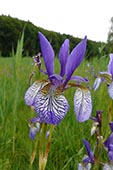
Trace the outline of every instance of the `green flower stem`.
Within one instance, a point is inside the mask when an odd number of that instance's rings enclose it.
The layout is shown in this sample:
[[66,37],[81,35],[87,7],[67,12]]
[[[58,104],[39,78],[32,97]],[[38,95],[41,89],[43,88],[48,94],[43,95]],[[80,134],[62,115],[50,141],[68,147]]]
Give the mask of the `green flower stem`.
[[47,160],[48,156],[50,149],[50,144],[53,131],[55,126],[53,125],[51,125],[50,130],[50,132],[47,143],[46,148],[45,156],[44,156]]
[[101,157],[101,152],[104,146],[103,147],[103,142],[100,135],[99,137],[98,135],[99,140],[98,138],[98,141],[95,152],[95,159],[94,166],[94,170],[98,170],[99,169],[99,165],[101,160],[100,161]]
[[39,170],[45,170],[47,162],[48,156],[50,149],[50,143],[54,127],[54,125],[50,125],[50,133],[48,138],[46,138],[47,126],[47,124],[43,124],[41,136],[39,152]]
[[39,170],[45,170],[47,160],[44,158],[45,149],[46,143],[46,136],[47,128],[47,124],[43,123],[42,126],[40,134],[39,145]]
[[[30,74],[29,81],[29,85],[33,84],[32,83],[33,76],[37,73],[37,75],[38,73],[37,78],[40,79],[40,67],[39,65],[37,69],[37,64],[35,63],[33,67],[32,73]],[[38,72],[37,70],[38,68]]]
[[34,150],[33,150],[30,161],[30,170],[32,170],[32,166],[36,156],[38,146],[39,142],[39,138],[40,130],[39,133],[37,135],[35,142]]

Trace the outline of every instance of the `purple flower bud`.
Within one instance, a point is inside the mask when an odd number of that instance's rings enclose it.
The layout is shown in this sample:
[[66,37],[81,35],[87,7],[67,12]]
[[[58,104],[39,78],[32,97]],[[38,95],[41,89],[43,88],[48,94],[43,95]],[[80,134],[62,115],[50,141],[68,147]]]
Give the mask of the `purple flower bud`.
[[29,137],[33,140],[34,140],[36,135],[40,128],[40,123],[37,122],[35,126],[33,124],[29,125],[30,129]]
[[40,59],[41,53],[39,53],[35,56],[33,56],[33,59],[34,61],[37,65],[38,66],[42,65],[41,64],[41,60]]

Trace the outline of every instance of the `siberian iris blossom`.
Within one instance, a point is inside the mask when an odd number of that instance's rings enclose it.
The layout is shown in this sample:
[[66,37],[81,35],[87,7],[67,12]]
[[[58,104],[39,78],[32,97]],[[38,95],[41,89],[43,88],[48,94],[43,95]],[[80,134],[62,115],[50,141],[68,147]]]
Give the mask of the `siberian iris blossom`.
[[[38,80],[33,83],[28,89],[25,94],[25,101],[27,105],[32,106],[33,106],[38,116],[39,117],[34,120],[40,119],[40,122],[44,122],[44,123],[57,125],[64,117],[68,111],[69,109],[69,105],[67,100],[63,94],[63,90],[64,91],[71,87],[76,87],[77,89],[74,96],[74,104],[76,117],[79,122],[87,121],[86,120],[90,117],[92,109],[92,105],[91,96],[89,89],[81,84],[81,82],[87,82],[87,79],[83,78],[79,76],[72,76],[72,75],[75,70],[81,63],[84,57],[84,56],[86,49],[87,38],[86,37],[74,48],[70,54],[69,53],[69,40],[67,39],[65,40],[60,49],[58,57],[60,62],[60,73],[58,74],[57,75],[54,71],[54,51],[51,45],[44,35],[43,34],[39,32],[39,38],[40,42],[41,52],[44,62],[46,70],[47,71],[44,71],[40,70],[47,75],[47,79],[45,80]],[[70,80],[74,80],[74,83],[69,83]]]
[[90,148],[90,146],[89,142],[85,139],[83,139],[84,144],[88,155],[87,158],[85,158],[84,157],[83,162],[87,164],[88,163],[94,163],[94,155]]
[[110,54],[110,58],[108,66],[108,71],[106,72],[101,72],[99,73],[97,78],[96,79],[94,83],[94,90],[97,90],[101,83],[101,82],[105,82],[108,86],[108,91],[109,95],[113,100],[113,54]]
[[95,163],[94,162],[94,153],[91,151],[89,142],[85,139],[83,139],[84,144],[87,152],[87,156],[83,158],[82,163],[79,163],[78,168],[78,170],[90,170],[91,168],[91,164]]
[[108,150],[108,156],[110,161],[113,161],[113,122],[110,122],[110,128],[112,133],[110,135],[104,143],[104,145]]

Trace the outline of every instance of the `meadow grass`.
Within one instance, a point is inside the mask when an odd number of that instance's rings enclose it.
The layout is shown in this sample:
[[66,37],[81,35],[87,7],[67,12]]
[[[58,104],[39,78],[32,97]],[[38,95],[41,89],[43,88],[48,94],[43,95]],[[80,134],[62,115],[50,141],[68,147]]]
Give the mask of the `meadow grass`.
[[[30,157],[34,146],[34,142],[30,139],[28,135],[29,133],[28,120],[34,116],[36,116],[34,112],[25,104],[24,100],[24,96],[25,92],[29,85],[29,77],[32,71],[33,66],[33,62],[31,58],[21,58],[22,52],[22,47],[18,47],[16,54],[9,58],[0,58],[0,170],[29,170],[30,166]],[[90,141],[91,145],[94,146],[94,140],[91,139],[90,132],[92,121],[90,120],[83,123],[78,123],[75,116],[74,112],[73,101],[75,90],[74,88],[68,90],[65,94],[68,100],[70,105],[70,109],[67,114],[63,120],[55,129],[52,137],[50,153],[49,154],[46,170],[77,170],[77,165],[82,159],[85,153],[86,153],[83,144],[82,139],[85,138]],[[103,131],[105,136],[109,130],[108,121],[108,105],[111,101],[108,95],[107,87],[103,84],[95,93],[92,88],[94,81],[94,74],[98,73],[98,71],[106,71],[109,58],[103,58],[99,59],[94,57],[91,61],[84,60],[80,67],[76,70],[75,75],[78,75],[89,78],[88,86],[90,87],[92,95],[93,107],[92,115],[95,115],[96,110],[103,110]],[[38,160],[38,154],[33,164],[33,170],[37,170]],[[59,68],[58,60],[56,57],[55,62],[55,67],[57,73]],[[36,74],[33,79],[38,78]],[[105,157],[104,155],[101,156]]]

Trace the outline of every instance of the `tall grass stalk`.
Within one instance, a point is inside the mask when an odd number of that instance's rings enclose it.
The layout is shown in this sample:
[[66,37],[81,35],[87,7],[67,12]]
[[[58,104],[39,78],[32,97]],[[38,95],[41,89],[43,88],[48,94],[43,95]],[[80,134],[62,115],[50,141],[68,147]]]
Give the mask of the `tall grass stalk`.
[[13,53],[13,77],[14,75],[13,79],[14,78],[13,80],[15,85],[14,94],[15,94],[14,97],[15,95],[13,106],[13,136],[12,149],[13,155],[15,152],[15,142],[16,136],[17,120],[17,116],[16,116],[18,111],[17,110],[17,106],[19,102],[20,90],[21,90],[20,87],[21,87],[20,84],[20,80],[21,66],[22,56],[23,48],[24,36],[24,32],[23,32],[21,37],[18,41],[17,46],[16,54]]

